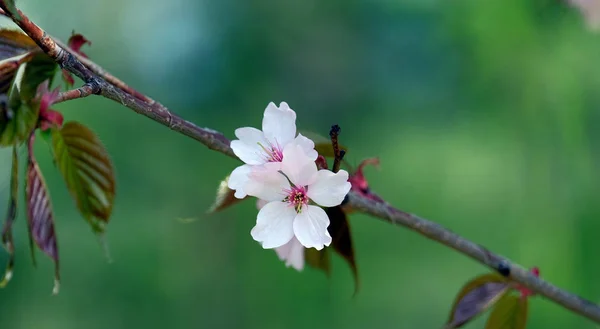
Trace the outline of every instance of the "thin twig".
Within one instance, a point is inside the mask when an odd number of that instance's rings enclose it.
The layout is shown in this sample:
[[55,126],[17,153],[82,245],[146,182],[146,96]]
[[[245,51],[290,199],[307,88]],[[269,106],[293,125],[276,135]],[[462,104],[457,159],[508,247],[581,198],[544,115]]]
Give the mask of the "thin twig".
[[[367,199],[352,191],[348,195],[348,205],[358,210],[388,222],[408,228],[426,237],[449,247],[504,275],[540,295],[578,314],[600,323],[600,307],[593,303],[569,292],[561,289],[533,275],[529,271],[505,258],[493,253],[481,246],[458,235],[436,223],[397,209],[384,202]],[[0,0],[0,8],[51,57],[64,68],[81,78],[87,83],[98,85],[100,95],[113,100],[176,131],[199,141],[209,148],[234,158],[236,158],[229,145],[229,141],[222,133],[206,128],[202,128],[179,117],[157,102],[147,102],[122,89],[118,79],[107,79],[105,71],[95,64],[84,65],[81,60],[52,38],[20,12],[21,20],[10,14],[4,0]]]
[[63,92],[60,92],[57,97],[53,104],[60,103],[62,102],[79,98],[83,98],[91,95],[99,93],[100,87],[96,80],[95,82],[85,84],[81,87]]
[[122,81],[89,59],[76,52],[71,49],[61,41],[59,39],[53,38],[57,45],[61,47],[71,54],[85,66],[98,76],[101,77],[109,83],[116,87],[121,89],[131,95],[147,103],[152,104],[156,102],[149,97],[139,92]]

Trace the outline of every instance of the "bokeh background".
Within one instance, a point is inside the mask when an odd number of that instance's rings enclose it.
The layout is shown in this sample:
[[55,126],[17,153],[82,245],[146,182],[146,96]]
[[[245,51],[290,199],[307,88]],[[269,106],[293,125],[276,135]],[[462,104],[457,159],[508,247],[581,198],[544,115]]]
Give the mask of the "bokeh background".
[[[433,220],[526,266],[539,266],[544,279],[600,303],[600,143],[600,64],[600,35],[590,30],[577,9],[556,0],[437,1],[411,0],[250,1],[146,0],[19,0],[18,6],[49,33],[66,41],[73,29],[94,42],[83,50],[105,68],[193,122],[222,131],[231,138],[236,127],[259,126],[263,110],[270,101],[286,101],[297,111],[299,128],[327,134],[330,124],[340,123],[351,164],[372,156],[380,157],[382,170],[366,169],[372,189],[396,206]],[[109,100],[94,97],[57,105],[67,120],[83,121],[99,134],[115,162],[118,180],[116,205],[107,236],[113,262],[108,263],[94,235],[78,213],[41,139],[36,151],[50,188],[58,232],[63,284],[60,295],[52,297],[52,262],[38,251],[38,269],[31,266],[23,209],[16,223],[17,262],[14,280],[0,294],[0,327],[9,329],[192,328],[439,328],[445,321],[456,292],[465,281],[488,270],[477,263],[415,233],[360,214],[350,216],[362,286],[354,299],[351,271],[340,257],[334,257],[332,278],[308,267],[301,274],[281,264],[273,251],[263,250],[249,235],[257,212],[251,200],[213,216],[206,215],[218,184],[238,163]],[[539,297],[530,303],[529,328],[597,328],[592,323]],[[10,151],[0,150],[0,200],[7,200]],[[483,328],[485,316],[465,328]]]

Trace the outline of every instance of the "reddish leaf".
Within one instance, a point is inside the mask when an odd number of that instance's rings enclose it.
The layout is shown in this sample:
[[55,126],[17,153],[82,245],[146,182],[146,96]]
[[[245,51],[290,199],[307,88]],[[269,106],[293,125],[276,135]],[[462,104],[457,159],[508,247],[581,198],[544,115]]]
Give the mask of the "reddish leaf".
[[87,54],[86,54],[80,50],[83,45],[88,44],[91,46],[91,42],[82,35],[73,33],[71,37],[69,38],[68,43],[69,48],[70,48],[75,52],[86,58],[88,58]]
[[33,154],[33,147],[34,135],[32,133],[29,144],[29,155],[27,172],[26,177],[26,201],[28,220],[28,226],[31,236],[37,247],[54,260],[55,264],[55,282],[53,291],[54,295],[58,293],[60,281],[59,268],[59,259],[57,241],[55,231],[51,204],[46,184],[43,178],[42,174]]
[[329,253],[329,248],[325,248],[321,250],[317,250],[313,248],[305,248],[304,253],[305,260],[306,264],[314,268],[323,271],[329,278],[331,271],[331,264]]
[[14,246],[12,232],[12,225],[16,217],[17,211],[18,189],[18,159],[17,146],[13,147],[12,160],[12,168],[10,190],[11,191],[7,215],[2,231],[2,243],[9,255],[8,263],[2,281],[0,281],[0,287],[5,287],[12,277],[14,262]]
[[64,119],[61,113],[57,111],[50,109],[50,106],[52,106],[56,100],[59,94],[59,87],[55,88],[53,91],[49,91],[48,88],[49,80],[46,80],[38,86],[37,93],[32,106],[39,106],[39,115],[40,127],[42,131],[45,131],[52,127],[61,127],[63,123]]
[[227,176],[219,185],[217,192],[216,198],[213,204],[208,211],[208,213],[214,213],[220,211],[233,205],[244,199],[239,199],[234,196],[235,191],[230,189],[228,186],[228,182],[229,176]]
[[498,302],[491,314],[486,324],[486,329],[524,329],[526,328],[528,312],[528,298],[524,298],[513,294],[509,294],[502,297]]
[[383,199],[371,191],[367,180],[364,175],[363,171],[365,166],[370,165],[376,166],[378,169],[379,165],[379,158],[370,158],[362,161],[359,165],[356,171],[349,177],[349,181],[352,186],[352,190],[364,197],[378,202],[383,202]]
[[459,328],[482,313],[499,300],[509,289],[509,283],[507,279],[497,274],[488,274],[477,277],[465,284],[456,298],[447,323],[445,328]]
[[356,295],[359,289],[360,283],[354,252],[353,244],[349,224],[346,215],[340,206],[326,208],[325,210],[330,220],[330,224],[328,230],[332,238],[332,242],[331,246],[335,251],[337,253],[344,258],[351,268],[355,283],[355,289],[354,294]]
[[[91,42],[82,35],[73,33],[71,37],[69,38],[68,43],[69,48],[78,54],[88,59],[88,55],[81,51],[81,47],[87,43],[87,44],[91,45]],[[72,74],[68,71],[63,69],[62,72],[62,77],[67,87],[73,86],[75,82]]]

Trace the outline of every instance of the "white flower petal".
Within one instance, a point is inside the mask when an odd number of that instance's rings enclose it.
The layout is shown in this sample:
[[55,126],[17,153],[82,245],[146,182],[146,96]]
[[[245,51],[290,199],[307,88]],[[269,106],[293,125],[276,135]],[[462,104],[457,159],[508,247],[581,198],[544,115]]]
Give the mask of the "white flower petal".
[[308,205],[303,207],[301,212],[297,214],[293,222],[293,229],[296,237],[305,248],[313,248],[320,250],[331,244],[332,239],[327,229],[330,223],[330,221],[325,211],[320,207]]
[[307,196],[313,201],[321,206],[330,207],[336,206],[342,203],[343,200],[351,188],[351,184],[348,180],[348,172],[344,170],[340,170],[337,174],[331,171],[323,169],[318,171],[316,178],[313,184],[308,187],[307,192]]
[[279,247],[290,241],[294,234],[293,227],[293,223],[296,213],[294,208],[287,203],[279,201],[275,201],[267,203],[259,212],[257,218],[256,226],[251,231],[251,235],[256,241],[261,242],[264,249],[269,249]]
[[304,267],[305,260],[304,257],[305,248],[294,236],[288,243],[282,246],[275,249],[276,252],[280,260],[285,261],[286,266],[288,267],[292,266],[295,270],[301,271]]
[[314,149],[315,145],[313,141],[299,133],[297,137],[295,138],[294,142],[299,145],[300,145],[306,155],[314,161],[316,160],[318,156],[318,152]]
[[282,148],[290,142],[293,141],[296,134],[296,113],[291,109],[289,107],[287,103],[281,102],[279,109],[273,102],[270,102],[265,110],[263,118],[262,127],[265,137],[275,146],[277,145]]
[[243,199],[247,195],[244,189],[249,180],[248,176],[253,168],[249,165],[243,165],[234,169],[230,175],[228,181],[228,187],[233,190],[236,190],[234,195],[236,198]]
[[284,148],[282,165],[281,169],[294,185],[300,186],[304,186],[312,184],[316,178],[317,168],[314,160],[307,156],[304,152],[301,146],[294,143],[290,143]]
[[257,199],[256,204],[257,209],[259,209],[259,210],[263,208],[269,201],[268,201],[261,199]]
[[233,140],[230,145],[235,155],[247,164],[256,165],[264,164],[267,158],[266,154],[261,146],[268,147],[268,142],[265,138],[263,132],[255,128],[250,127],[236,128],[235,134],[238,140]]
[[283,191],[290,188],[288,180],[279,171],[281,167],[281,163],[277,162],[271,162],[260,166],[254,166],[248,176],[249,178],[244,188],[244,192],[249,195],[268,201],[281,201],[288,195]]

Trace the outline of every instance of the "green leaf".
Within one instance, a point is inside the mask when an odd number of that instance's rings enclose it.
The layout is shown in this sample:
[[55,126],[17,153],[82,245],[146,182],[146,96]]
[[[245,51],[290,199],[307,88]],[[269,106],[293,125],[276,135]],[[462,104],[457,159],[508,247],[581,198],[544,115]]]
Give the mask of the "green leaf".
[[350,267],[354,278],[355,286],[354,296],[358,293],[360,283],[353,245],[349,223],[345,213],[340,206],[326,208],[325,210],[330,220],[330,224],[328,230],[332,238],[332,246],[336,253],[343,257]]
[[486,324],[486,329],[524,329],[526,328],[528,312],[528,298],[512,294],[507,294],[497,304],[491,314]]
[[115,193],[115,180],[113,166],[105,148],[95,134],[87,127],[77,122],[68,122],[60,129],[52,128],[53,151],[56,163],[81,214],[90,224],[96,233],[104,233],[104,227],[109,221],[112,211]]
[[57,294],[59,289],[60,282],[58,249],[51,204],[47,187],[30,146],[30,153],[28,161],[28,166],[26,178],[26,201],[28,220],[28,228],[32,239],[39,249],[54,260],[55,266],[55,278],[53,294]]
[[331,271],[331,264],[328,247],[321,250],[317,250],[314,248],[304,248],[305,253],[304,255],[306,263],[310,266],[314,268],[323,271],[329,278]]
[[[301,131],[300,133],[306,137],[312,140],[315,144],[315,150],[321,155],[325,157],[334,157],[335,155],[333,151],[333,147],[330,139],[326,137],[316,133],[308,131]],[[346,147],[340,144],[339,146],[340,150],[348,151]]]
[[9,259],[3,278],[0,282],[0,287],[5,287],[12,277],[14,262],[14,246],[12,232],[12,224],[16,218],[17,212],[18,190],[18,158],[17,147],[14,145],[12,156],[12,165],[10,189],[11,193],[10,194],[7,216],[2,231],[2,243],[9,255]]
[[8,12],[12,15],[18,20],[21,20],[22,18],[18,10],[17,9],[15,4],[15,0],[4,0],[5,5]]
[[493,273],[477,277],[465,284],[455,299],[448,322],[444,328],[459,328],[475,318],[486,310],[499,300],[509,290],[509,283],[507,279],[497,274]]
[[208,213],[214,213],[220,211],[241,201],[245,199],[239,199],[234,196],[235,191],[228,187],[228,183],[229,175],[223,180],[222,180],[218,187],[217,192],[216,198],[213,204],[208,211]]
[[37,89],[40,84],[46,80],[49,80],[48,86],[49,90],[59,65],[50,57],[44,53],[37,53],[30,61],[26,63],[22,78],[20,82],[20,96],[22,101],[28,104],[33,100],[36,95]]
[[4,110],[11,112],[10,117],[4,116],[0,118],[0,145],[5,147],[19,144],[26,140],[36,127],[39,115],[39,107],[35,106],[31,107],[21,104],[18,98],[11,97],[10,105]]

